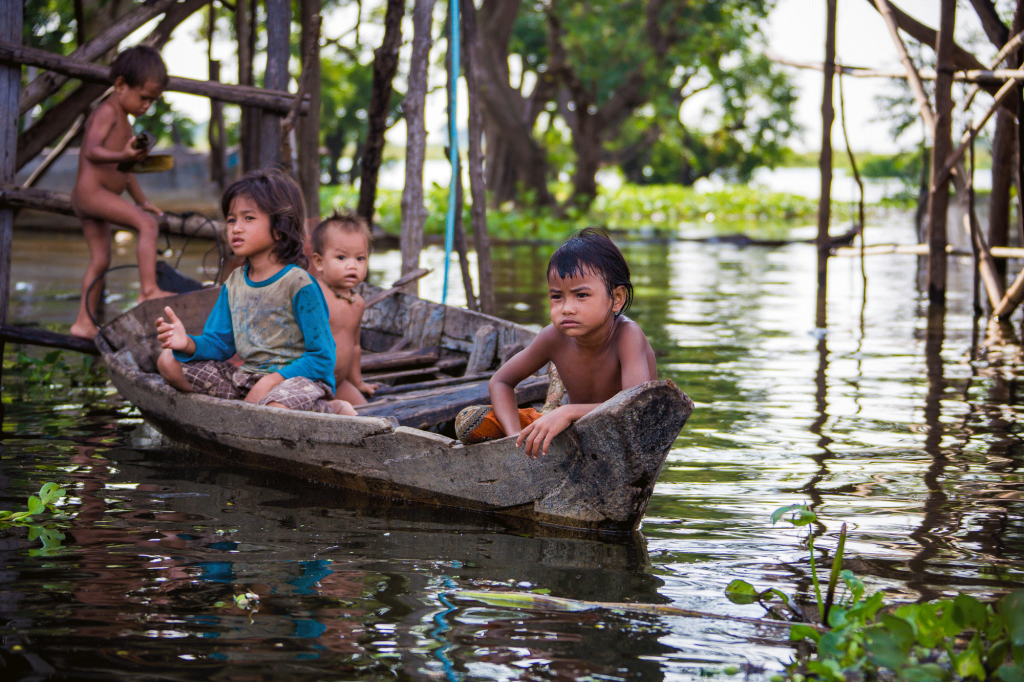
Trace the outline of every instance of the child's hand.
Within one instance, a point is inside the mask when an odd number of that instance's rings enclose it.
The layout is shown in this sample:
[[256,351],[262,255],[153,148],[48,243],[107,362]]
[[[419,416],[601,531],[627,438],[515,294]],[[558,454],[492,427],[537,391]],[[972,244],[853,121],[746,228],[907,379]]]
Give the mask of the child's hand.
[[567,410],[560,407],[545,415],[525,427],[519,434],[516,441],[517,448],[525,443],[525,455],[536,458],[542,454],[546,456],[553,438],[570,426],[573,420]]
[[165,307],[166,320],[162,317],[157,318],[156,323],[157,332],[162,348],[183,351],[187,350],[190,339],[187,334],[183,324],[170,307]]
[[369,383],[364,381],[359,383],[356,387],[359,391],[369,397],[373,396],[376,390],[380,385],[379,383]]
[[123,157],[122,161],[130,161],[137,162],[142,160],[148,156],[149,151],[144,146],[141,150],[134,147],[137,137],[133,136],[126,144],[124,149],[122,151]]
[[162,210],[157,207],[149,201],[147,201],[139,205],[140,208],[161,218],[164,214]]

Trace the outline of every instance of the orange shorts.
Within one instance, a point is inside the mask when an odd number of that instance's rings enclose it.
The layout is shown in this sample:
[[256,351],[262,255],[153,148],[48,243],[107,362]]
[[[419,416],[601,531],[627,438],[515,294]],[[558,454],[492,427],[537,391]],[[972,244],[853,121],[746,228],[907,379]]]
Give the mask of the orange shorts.
[[[458,439],[466,445],[502,438],[506,436],[505,432],[495,416],[491,406],[470,406],[460,412],[455,421],[455,428]],[[520,408],[519,413],[521,428],[524,428],[542,416],[540,412],[532,408]]]

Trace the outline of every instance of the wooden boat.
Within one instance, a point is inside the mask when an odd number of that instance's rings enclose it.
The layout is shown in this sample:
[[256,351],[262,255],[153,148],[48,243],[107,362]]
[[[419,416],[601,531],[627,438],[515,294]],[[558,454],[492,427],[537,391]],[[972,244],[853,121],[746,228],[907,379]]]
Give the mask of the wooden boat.
[[[547,456],[531,459],[509,438],[467,446],[445,435],[459,411],[469,405],[488,403],[487,380],[503,359],[531,340],[535,333],[519,325],[470,311],[443,306],[402,294],[388,296],[365,311],[362,337],[364,377],[415,383],[385,387],[353,417],[290,411],[176,391],[156,373],[155,361],[160,351],[153,322],[170,304],[189,330],[200,331],[220,291],[207,289],[170,298],[145,302],[104,326],[95,339],[114,385],[158,431],[178,443],[239,464],[272,468],[362,492],[420,503],[486,511],[542,523],[578,528],[631,531],[639,525],[668,451],[692,411],[694,403],[670,381],[654,381],[623,391],[555,438]],[[548,375],[542,373],[523,382],[515,392],[520,405],[543,402],[548,388]],[[364,284],[364,297],[382,297],[386,292]]]

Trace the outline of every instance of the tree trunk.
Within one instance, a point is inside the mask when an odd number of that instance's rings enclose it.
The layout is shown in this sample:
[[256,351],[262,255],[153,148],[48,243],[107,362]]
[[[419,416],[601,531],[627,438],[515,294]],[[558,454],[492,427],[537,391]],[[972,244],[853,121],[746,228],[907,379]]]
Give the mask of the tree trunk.
[[339,185],[341,181],[341,175],[338,167],[344,148],[345,143],[344,134],[339,131],[338,133],[325,136],[324,144],[326,148],[329,161],[328,172],[329,178],[328,183],[333,186]]
[[[264,0],[266,12],[266,32],[267,36],[266,63],[263,88],[287,92],[290,77],[288,72],[289,52],[289,43],[291,28],[291,0]],[[290,159],[280,159],[282,135],[281,126],[281,118],[279,114],[264,110],[260,118],[259,167],[264,168],[277,164],[285,164],[290,166]]]
[[829,244],[830,210],[832,175],[832,149],[831,136],[834,119],[833,94],[833,86],[835,75],[835,49],[837,0],[827,0],[827,13],[823,97],[821,110],[822,114],[822,133],[819,166],[821,178],[817,229],[817,269],[819,290],[824,289],[827,278],[827,264]]
[[545,149],[533,137],[533,126],[544,103],[531,98],[529,102],[511,85],[508,63],[510,39],[521,0],[485,0],[480,9],[478,34],[475,39],[476,46],[472,48],[476,53],[478,92],[482,101],[487,141],[487,185],[494,193],[495,206],[514,198],[519,185],[534,194],[534,203],[543,206],[553,205],[555,201],[547,186],[548,168]]
[[385,31],[381,46],[374,51],[373,72],[371,99],[368,109],[368,129],[360,169],[361,186],[357,213],[362,216],[372,225],[374,217],[377,183],[384,145],[384,137],[387,127],[386,121],[390,106],[393,79],[397,70],[399,53],[402,39],[401,24],[405,11],[405,0],[388,0],[385,15]]
[[931,305],[944,307],[947,281],[946,227],[949,196],[948,178],[937,183],[951,149],[952,102],[953,46],[953,31],[955,22],[956,0],[941,0],[941,22],[935,49],[938,58],[935,88],[935,116],[936,124],[931,167],[932,180],[929,195],[929,229],[928,292]]
[[[301,50],[304,62],[302,66],[306,93],[310,95],[309,114],[297,123],[299,180],[306,202],[306,215],[308,220],[314,223],[318,222],[321,214],[319,193],[321,168],[320,159],[320,122],[322,81],[320,63],[319,32],[315,24],[321,13],[321,0],[301,0],[300,18],[302,27]],[[313,56],[307,60],[307,55]]]
[[[401,202],[401,274],[405,275],[419,268],[419,261],[423,243],[423,231],[427,213],[424,203],[424,167],[426,143],[426,133],[424,117],[424,105],[428,82],[429,53],[433,42],[431,33],[435,0],[415,0],[412,17],[413,35],[407,90],[402,106],[407,128],[407,138],[405,168],[405,181]],[[412,295],[418,295],[418,280],[406,285],[405,291]]]
[[484,154],[482,149],[484,126],[483,108],[479,97],[480,85],[480,57],[481,53],[476,11],[473,1],[460,0],[462,32],[465,48],[462,54],[466,78],[469,104],[468,131],[469,142],[468,159],[472,205],[471,210],[471,222],[477,259],[479,290],[479,310],[491,316],[496,314],[496,304],[494,292],[491,256],[486,214],[486,187],[484,173]]

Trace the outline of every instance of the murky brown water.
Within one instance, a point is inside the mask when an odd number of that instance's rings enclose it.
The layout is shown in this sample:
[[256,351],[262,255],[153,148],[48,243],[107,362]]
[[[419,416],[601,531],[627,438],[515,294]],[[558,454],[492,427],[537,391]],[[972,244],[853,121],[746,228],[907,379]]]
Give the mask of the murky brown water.
[[[985,329],[974,330],[969,298],[971,265],[954,262],[947,315],[929,320],[917,292],[918,262],[912,255],[869,258],[865,294],[859,260],[832,259],[824,329],[816,328],[815,253],[808,244],[769,249],[677,241],[626,245],[637,291],[632,313],[652,339],[663,375],[674,379],[699,405],[670,455],[640,533],[628,539],[508,529],[494,518],[398,506],[255,471],[231,470],[208,458],[149,447],[137,413],[109,388],[25,388],[10,369],[4,377],[3,508],[16,508],[47,479],[73,489],[65,541],[48,551],[24,529],[0,531],[0,655],[4,679],[428,679],[667,679],[747,675],[763,680],[793,655],[782,630],[729,622],[595,611],[575,614],[493,608],[446,598],[450,589],[517,585],[570,598],[661,603],[724,614],[760,616],[760,607],[731,605],[722,590],[733,577],[809,597],[811,587],[803,535],[768,521],[771,510],[797,501],[814,504],[820,557],[834,548],[841,523],[848,522],[847,564],[873,589],[908,601],[965,591],[985,598],[1024,585],[1024,476],[1018,391],[1019,341],[984,347]],[[65,328],[73,318],[86,248],[77,236],[15,234],[12,323],[34,321]],[[549,247],[502,247],[494,253],[502,315],[529,324],[545,323],[544,274]],[[915,241],[908,225],[896,218],[868,232],[868,242]],[[398,254],[382,253],[371,258],[371,280],[385,284],[398,276]],[[112,310],[132,299],[133,273],[111,277]],[[192,244],[180,269],[196,277],[204,245]],[[256,612],[236,607],[232,597],[248,591],[259,595]],[[439,298],[440,268],[422,286],[427,296]],[[444,255],[431,248],[424,259],[436,268]],[[455,269],[448,301],[461,301]],[[125,243],[119,262],[131,262],[134,245]]]

